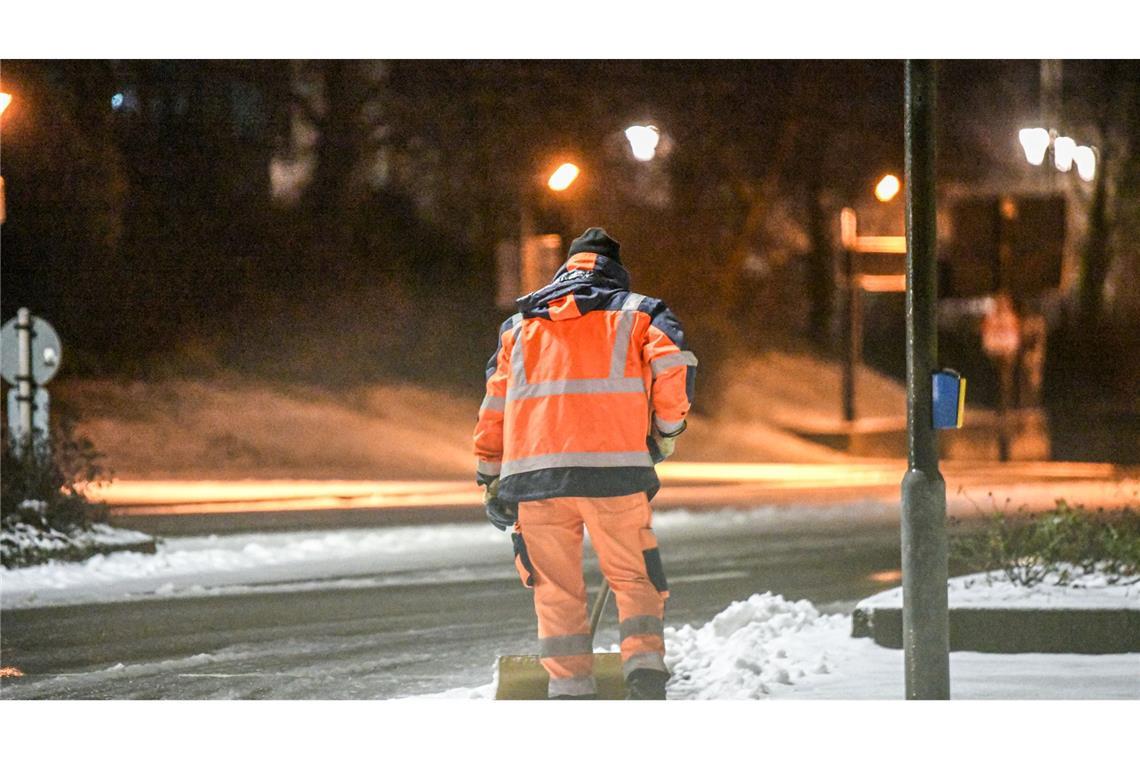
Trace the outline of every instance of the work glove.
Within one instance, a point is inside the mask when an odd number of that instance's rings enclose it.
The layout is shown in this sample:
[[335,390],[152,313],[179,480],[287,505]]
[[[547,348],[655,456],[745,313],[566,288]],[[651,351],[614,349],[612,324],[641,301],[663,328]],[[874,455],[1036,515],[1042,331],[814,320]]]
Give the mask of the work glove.
[[686,425],[682,425],[680,429],[670,435],[666,436],[654,428],[652,435],[647,438],[647,446],[653,463],[657,464],[672,456],[675,450],[676,440],[685,429]]
[[513,527],[518,518],[518,508],[516,503],[504,501],[498,498],[499,478],[496,477],[485,485],[484,504],[487,518],[498,530],[505,531]]

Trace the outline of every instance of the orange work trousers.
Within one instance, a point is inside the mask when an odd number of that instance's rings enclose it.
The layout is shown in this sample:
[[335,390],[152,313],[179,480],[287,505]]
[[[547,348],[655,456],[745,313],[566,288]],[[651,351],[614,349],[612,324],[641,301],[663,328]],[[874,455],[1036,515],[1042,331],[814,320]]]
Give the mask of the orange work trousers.
[[651,523],[651,508],[645,493],[613,497],[561,497],[520,503],[515,558],[524,583],[533,586],[541,660],[549,675],[549,696],[584,696],[596,693],[587,607],[587,592],[582,569],[583,525],[588,531],[602,571],[611,586],[619,612],[623,674],[642,668],[664,671],[663,612],[668,592]]

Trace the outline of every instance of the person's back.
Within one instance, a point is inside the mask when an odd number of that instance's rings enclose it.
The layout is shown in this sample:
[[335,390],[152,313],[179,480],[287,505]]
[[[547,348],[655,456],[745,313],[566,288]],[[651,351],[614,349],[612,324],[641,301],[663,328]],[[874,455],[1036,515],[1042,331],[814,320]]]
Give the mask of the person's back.
[[659,300],[629,292],[629,275],[621,265],[618,244],[596,227],[573,242],[568,260],[549,285],[519,300],[519,311],[500,328],[499,346],[488,365],[487,388],[475,433],[478,482],[488,487],[488,515],[498,528],[514,526],[516,554],[523,582],[535,589],[543,663],[551,676],[550,696],[585,696],[594,692],[585,616],[585,589],[581,574],[582,524],[586,525],[618,603],[625,669],[632,693],[664,696],[663,605],[668,593],[650,522],[649,500],[660,487],[653,465],[673,450],[673,439],[683,431],[691,400],[696,359],[685,347],[679,322]]

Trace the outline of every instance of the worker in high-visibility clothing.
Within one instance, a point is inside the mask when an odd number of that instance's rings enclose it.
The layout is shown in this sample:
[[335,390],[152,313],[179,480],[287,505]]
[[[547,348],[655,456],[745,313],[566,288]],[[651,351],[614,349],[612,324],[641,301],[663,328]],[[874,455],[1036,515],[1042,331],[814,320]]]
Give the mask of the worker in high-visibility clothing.
[[549,675],[550,698],[590,698],[596,695],[582,559],[583,524],[589,532],[601,568],[614,593],[619,613],[623,670],[630,699],[664,699],[669,675],[664,660],[663,615],[668,589],[651,523],[650,500],[660,488],[654,465],[673,453],[676,438],[684,431],[693,393],[697,359],[686,348],[680,322],[661,301],[629,291],[629,275],[620,260],[620,244],[599,228],[591,228],[571,243],[568,259],[548,285],[518,300],[518,312],[502,324],[497,348],[487,367],[486,390],[474,435],[478,482],[485,487],[488,519],[503,531],[512,527],[516,564],[524,584],[533,588],[542,662]]

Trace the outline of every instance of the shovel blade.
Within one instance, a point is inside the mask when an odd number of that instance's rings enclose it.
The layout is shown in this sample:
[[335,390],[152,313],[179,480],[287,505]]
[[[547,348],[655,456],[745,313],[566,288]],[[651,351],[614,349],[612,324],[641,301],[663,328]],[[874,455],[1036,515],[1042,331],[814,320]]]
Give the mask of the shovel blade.
[[[497,685],[495,700],[547,700],[548,674],[536,655],[507,655],[499,657]],[[595,653],[594,658],[594,674],[598,690],[598,699],[615,700],[625,699],[626,693],[620,653]]]

